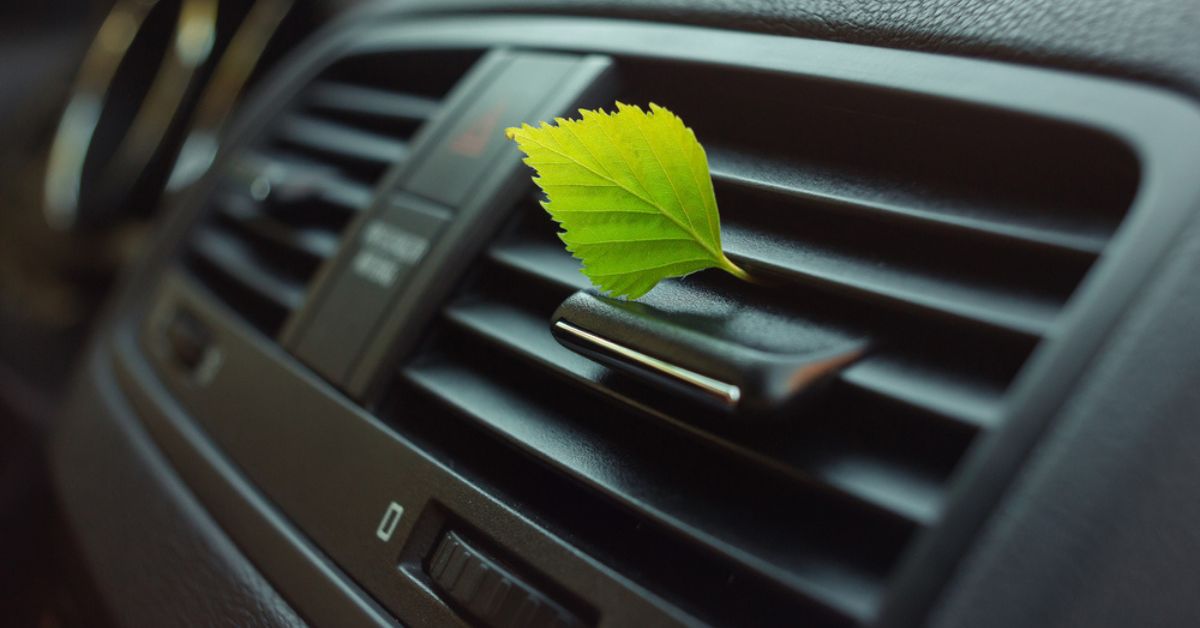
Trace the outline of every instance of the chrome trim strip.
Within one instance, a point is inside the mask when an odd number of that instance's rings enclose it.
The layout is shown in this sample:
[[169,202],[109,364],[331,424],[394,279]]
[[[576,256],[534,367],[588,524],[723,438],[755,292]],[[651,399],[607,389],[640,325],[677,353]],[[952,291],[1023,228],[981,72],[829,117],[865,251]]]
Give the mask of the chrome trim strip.
[[626,347],[582,329],[560,319],[554,323],[555,328],[570,334],[575,338],[597,346],[648,369],[699,389],[730,406],[736,406],[741,398],[741,391],[738,386],[717,380]]

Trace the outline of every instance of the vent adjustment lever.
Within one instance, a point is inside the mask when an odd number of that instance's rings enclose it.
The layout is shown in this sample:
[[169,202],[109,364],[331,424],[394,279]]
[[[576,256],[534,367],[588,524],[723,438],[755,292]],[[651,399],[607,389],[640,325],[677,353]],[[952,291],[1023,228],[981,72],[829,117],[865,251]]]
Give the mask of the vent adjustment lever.
[[731,333],[716,333],[708,326],[695,324],[695,316],[639,303],[608,298],[589,291],[580,291],[563,301],[552,316],[552,333],[560,344],[625,374],[667,386],[703,402],[743,416],[766,416],[808,397],[828,379],[865,354],[869,342],[814,332],[805,350],[776,353],[742,343]]

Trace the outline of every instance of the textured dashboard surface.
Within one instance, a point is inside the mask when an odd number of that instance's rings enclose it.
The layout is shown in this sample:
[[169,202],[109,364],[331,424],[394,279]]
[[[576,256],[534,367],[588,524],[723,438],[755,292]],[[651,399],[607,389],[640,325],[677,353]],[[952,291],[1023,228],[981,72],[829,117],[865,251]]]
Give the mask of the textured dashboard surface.
[[1194,594],[1200,579],[1200,508],[1199,443],[1200,365],[1195,321],[1200,317],[1200,287],[1194,273],[1200,262],[1200,222],[1194,221],[1180,236],[1180,244],[1161,268],[1159,280],[1132,310],[1126,322],[1115,330],[1079,393],[1067,406],[1017,481],[1007,503],[963,567],[958,583],[951,587],[932,625],[941,627],[1074,626],[1192,626],[1200,624],[1200,599]]
[[982,57],[1134,78],[1169,86],[1200,97],[1200,3],[1183,0],[659,0],[402,0],[382,3],[417,12],[487,11],[556,12],[652,19],[852,43]]
[[[1135,619],[1112,611],[1158,607],[1159,619],[1197,617],[1196,600],[1182,591],[1197,581],[1196,568],[1185,559],[1198,555],[1200,540],[1186,526],[1197,514],[1176,505],[1196,503],[1195,459],[1187,449],[1163,449],[1165,443],[1195,442],[1187,419],[1197,400],[1186,395],[1186,378],[1197,374],[1196,358],[1177,349],[1199,346],[1191,322],[1199,294],[1185,290],[1199,252],[1193,244],[1187,253],[1174,253],[1171,270],[1148,287],[1143,305],[1117,331],[1083,393],[1068,406],[1068,414],[1021,481],[951,592],[953,596],[937,617],[943,625],[1099,625],[1099,620],[1128,624]],[[726,1],[592,2],[473,0],[421,0],[390,5],[415,12],[500,11],[575,13],[655,19],[910,49],[972,55],[1135,78],[1200,97],[1200,6],[1193,2],[1112,0],[1015,2]],[[116,614],[130,625],[165,625],[188,615],[197,625],[294,625],[302,622],[220,532],[130,416],[114,412],[110,420],[100,418],[103,397],[95,379],[82,378],[57,440],[56,462],[70,466],[69,481],[60,467],[60,497],[81,512],[126,513],[100,521],[73,521],[80,534],[124,540],[119,550],[92,543],[89,555],[105,593],[120,604]],[[195,526],[158,537],[147,532],[185,519]],[[1176,574],[1172,588],[1157,580],[1164,573]],[[169,565],[165,574],[145,571],[154,564]],[[1094,565],[1080,565],[1079,556],[1093,556]],[[1139,468],[1150,488],[1129,472]],[[1159,466],[1141,466],[1153,456]],[[155,501],[170,493],[175,500]]]
[[82,547],[86,548],[86,562],[118,626],[237,626],[249,628],[281,628],[307,625],[230,541],[178,477],[118,393],[106,356],[98,353],[97,360],[105,366],[91,369],[78,380],[66,407],[52,454],[58,494]]

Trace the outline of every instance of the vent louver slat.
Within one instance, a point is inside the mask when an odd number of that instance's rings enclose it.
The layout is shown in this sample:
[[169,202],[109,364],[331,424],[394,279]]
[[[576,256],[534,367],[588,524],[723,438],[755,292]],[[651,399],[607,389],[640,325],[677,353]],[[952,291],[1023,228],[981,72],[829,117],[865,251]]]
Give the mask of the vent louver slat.
[[216,199],[220,218],[231,227],[241,226],[252,238],[293,252],[302,257],[309,263],[318,263],[332,256],[336,250],[338,241],[335,235],[328,230],[297,224],[291,224],[265,212],[248,198],[230,195]]
[[[917,199],[898,200],[875,197],[861,190],[850,190],[795,187],[813,183],[805,180],[774,181],[754,173],[739,170],[734,166],[713,166],[712,175],[718,185],[728,187],[738,186],[763,193],[788,195],[796,202],[836,207],[840,211],[854,212],[885,219],[923,222],[961,233],[1004,239],[1088,255],[1099,255],[1107,239],[1103,234],[1075,232],[1068,227],[1049,225],[1027,224],[982,216],[959,215],[926,207]],[[737,161],[737,156],[710,152],[713,162],[720,164]]]
[[309,103],[312,108],[340,117],[361,118],[373,117],[391,124],[408,124],[414,127],[426,121],[435,114],[440,104],[438,99],[419,95],[393,92],[355,85],[328,82],[314,85]]
[[[687,537],[760,576],[780,582],[801,596],[827,604],[850,616],[865,617],[871,598],[882,584],[882,567],[893,557],[864,554],[851,566],[837,559],[860,549],[846,546],[823,521],[817,522],[789,505],[801,500],[832,519],[841,507],[834,495],[807,495],[793,484],[751,465],[729,468],[713,464],[709,447],[677,442],[669,430],[653,430],[593,403],[576,404],[567,399],[547,400],[539,391],[554,383],[504,358],[492,361],[484,351],[460,352],[452,364],[428,364],[408,372],[405,378],[419,389],[477,421],[559,471],[611,497],[663,527]],[[908,525],[897,517],[887,533],[901,536]],[[656,455],[670,446],[683,464]],[[760,521],[752,529],[742,524],[748,512]],[[820,577],[836,569],[837,580]],[[563,421],[565,415],[581,420]],[[636,439],[623,438],[636,432]]]
[[925,277],[912,276],[884,267],[874,260],[842,258],[827,250],[813,249],[793,249],[785,253],[772,251],[759,255],[739,251],[745,248],[740,240],[758,237],[734,232],[726,240],[730,257],[753,272],[763,273],[791,283],[826,284],[831,289],[849,292],[861,298],[882,300],[897,307],[922,308],[941,315],[955,317],[976,324],[989,326],[1011,333],[1037,338],[1047,332],[1056,309],[1046,303],[1018,300],[1001,293],[983,292]]
[[[534,312],[522,311],[508,304],[482,303],[471,305],[455,305],[446,310],[446,319],[458,328],[540,367],[549,370],[597,393],[640,408],[643,412],[654,413],[654,409],[608,387],[604,381],[606,372],[603,367],[562,347],[550,337],[542,334],[546,321]],[[837,492],[890,512],[913,523],[928,523],[937,509],[937,486],[927,486],[918,490],[895,491],[895,481],[901,477],[909,487],[920,485],[924,480],[918,477],[903,478],[905,471],[867,460],[852,474],[843,473],[843,469],[834,467],[817,468],[812,471]],[[736,453],[801,479],[807,476],[762,456],[759,451],[732,443],[720,443]]]
[[[960,420],[971,426],[984,427],[991,425],[998,415],[1001,391],[948,379],[934,380],[916,371],[912,365],[890,363],[886,360],[879,359],[853,365],[844,372],[842,379],[848,384],[872,393],[943,416],[952,421]],[[568,291],[589,288],[589,283],[578,270],[578,264],[561,252],[561,245],[551,242],[525,243],[502,242],[490,249],[489,255],[492,262],[521,275],[528,280],[543,282],[555,288]]]
[[[588,286],[534,197],[520,200],[510,223],[480,258],[417,356],[402,365],[392,398],[397,430],[464,469],[480,469],[478,480],[509,496],[593,555],[709,622],[854,626],[874,618],[893,569],[912,539],[939,519],[958,463],[978,436],[1003,424],[1007,389],[1038,343],[1052,332],[1063,308],[1120,223],[1137,183],[1137,164],[1122,147],[1100,135],[1061,124],[828,84],[794,84],[784,77],[642,60],[622,66],[622,102],[666,102],[691,124],[708,147],[728,252],[764,281],[751,285],[711,271],[664,283],[642,299],[646,306],[676,312],[759,350],[784,351],[807,330],[869,341],[872,350],[802,408],[768,423],[743,424],[648,381],[631,378],[559,346],[550,333],[550,316],[565,297]],[[568,512],[576,503],[599,522],[630,517],[678,563],[666,578],[652,566],[658,549],[624,550],[629,533],[590,527]],[[735,601],[704,586],[717,580],[748,583]],[[529,486],[561,486],[552,506],[538,501]],[[503,443],[503,447],[468,447],[463,441]],[[520,466],[517,477],[487,470]],[[691,564],[705,565],[703,574],[685,573]]]
[[259,141],[233,159],[209,201],[213,215],[191,240],[188,267],[214,292],[266,334],[276,335],[290,314],[303,305],[308,285],[321,265],[336,254],[344,228],[370,203],[374,187],[386,171],[407,159],[410,143],[423,124],[436,114],[448,92],[479,55],[446,50],[438,53],[383,53],[354,56],[340,60],[321,72],[269,126]]
[[259,254],[236,235],[224,230],[206,229],[197,234],[194,244],[196,254],[204,263],[212,266],[227,279],[238,284],[244,289],[260,295],[276,308],[289,310],[298,308],[303,301],[303,286],[292,277],[273,271],[268,265],[263,263]]
[[351,127],[302,116],[290,116],[281,122],[278,132],[278,139],[288,146],[316,154],[320,158],[330,159],[347,165],[347,170],[356,172],[361,171],[363,178],[370,180],[376,179],[392,164],[405,158],[409,152],[407,143],[357,130]]
[[969,382],[955,381],[944,376],[939,378],[910,365],[890,362],[885,359],[874,359],[851,366],[842,373],[841,381],[860,389],[865,393],[872,394],[954,421],[962,422],[973,428],[981,429],[993,426],[999,417],[1002,390],[982,388]]

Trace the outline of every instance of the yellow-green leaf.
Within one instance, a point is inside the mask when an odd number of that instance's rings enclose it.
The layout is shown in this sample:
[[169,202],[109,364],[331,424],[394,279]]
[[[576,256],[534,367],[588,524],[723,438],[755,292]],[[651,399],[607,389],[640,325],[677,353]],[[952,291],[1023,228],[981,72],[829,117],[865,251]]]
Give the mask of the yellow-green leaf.
[[533,181],[547,194],[543,206],[563,230],[558,234],[570,252],[583,262],[583,273],[600,289],[616,296],[641,297],[664,278],[681,276],[707,268],[720,268],[746,280],[748,275],[725,256],[721,244],[720,220],[706,155],[692,130],[674,113],[651,102],[648,112],[639,107],[617,103],[615,112],[580,110],[581,120],[556,118],[553,125],[543,122],[538,128],[527,124],[505,131],[527,156],[524,162],[537,171]]

